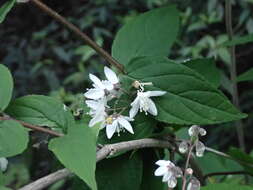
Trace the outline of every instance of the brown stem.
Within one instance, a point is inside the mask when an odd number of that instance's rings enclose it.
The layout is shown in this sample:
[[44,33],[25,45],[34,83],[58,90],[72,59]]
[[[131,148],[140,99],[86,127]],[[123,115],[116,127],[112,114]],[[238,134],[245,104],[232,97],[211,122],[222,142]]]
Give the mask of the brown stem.
[[191,144],[190,147],[190,149],[189,149],[186,162],[183,176],[182,181],[183,179],[182,190],[184,190],[186,189],[187,177],[187,170],[189,166],[191,156],[194,145],[195,144]]
[[[236,59],[235,50],[235,46],[231,46],[229,50],[230,50],[231,59],[230,72],[230,76],[232,84],[233,91],[232,96],[233,102],[236,107],[240,110],[239,100],[237,82],[236,80],[237,76]],[[232,9],[231,0],[226,0],[225,2],[226,24],[226,28],[229,38],[229,40],[232,40],[233,38],[232,16]],[[245,150],[245,146],[243,126],[242,122],[240,120],[236,122],[236,126],[239,144],[241,149],[244,150]]]
[[116,67],[121,73],[124,73],[124,69],[122,64],[119,63],[103,49],[98,45],[90,38],[84,33],[76,26],[68,21],[62,16],[60,15],[52,9],[39,0],[29,0],[32,2],[43,11],[54,18],[80,37],[82,39],[92,48],[101,56],[106,60],[112,65]]
[[244,171],[232,171],[230,172],[219,172],[209,173],[204,176],[205,181],[208,177],[210,177],[220,175],[248,175],[252,176],[252,174],[248,172]]
[[63,134],[59,133],[56,132],[46,128],[41,127],[27,123],[23,121],[17,120],[8,116],[0,116],[0,120],[11,120],[19,122],[21,125],[25,127],[33,130],[38,131],[49,134],[55,136],[59,137],[64,136]]
[[[154,139],[140,139],[138,140],[128,141],[102,146],[104,147],[97,151],[96,159],[97,161],[98,162],[104,159],[110,155],[114,154],[121,151],[126,151],[152,147],[168,148],[173,147],[170,142]],[[65,178],[70,176],[73,175],[69,170],[65,168],[57,171],[53,173],[39,179],[19,189],[20,190],[41,190],[58,181]]]

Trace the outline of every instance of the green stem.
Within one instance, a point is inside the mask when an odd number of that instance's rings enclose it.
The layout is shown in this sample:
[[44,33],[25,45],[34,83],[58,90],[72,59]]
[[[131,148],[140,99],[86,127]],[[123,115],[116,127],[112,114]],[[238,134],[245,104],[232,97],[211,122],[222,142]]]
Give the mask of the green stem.
[[[239,99],[237,83],[236,79],[237,79],[236,57],[235,54],[235,46],[231,46],[229,50],[230,50],[231,59],[230,72],[230,76],[232,84],[233,91],[232,96],[233,102],[236,107],[240,110]],[[226,22],[226,28],[229,39],[230,40],[234,39],[233,38],[232,16],[232,9],[231,0],[226,0],[225,3]],[[236,122],[236,126],[239,143],[241,149],[244,150],[245,150],[245,145],[244,136],[243,125],[241,121],[240,120]]]

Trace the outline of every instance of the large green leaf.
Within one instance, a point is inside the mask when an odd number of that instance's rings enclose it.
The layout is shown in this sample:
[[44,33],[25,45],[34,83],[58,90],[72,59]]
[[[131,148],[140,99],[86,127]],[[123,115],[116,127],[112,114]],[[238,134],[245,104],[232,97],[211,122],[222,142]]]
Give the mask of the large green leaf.
[[64,109],[64,105],[61,102],[54,98],[40,95],[30,95],[19,98],[12,102],[6,110],[6,113],[17,119],[33,124],[43,126],[55,127],[59,127],[65,130],[69,127],[68,126],[74,125],[74,119],[70,112],[69,111]]
[[164,96],[158,97],[153,97],[158,109],[158,114],[155,118],[161,121],[173,124],[200,124],[198,125],[221,123],[241,119],[247,116],[239,112],[229,101],[223,94],[196,72],[189,68],[181,64],[177,64],[164,58],[154,57],[146,57],[144,58],[137,58],[130,62],[126,67],[129,78],[133,80],[137,79],[143,82],[153,82],[153,87],[148,89],[155,90],[162,90],[167,92]]
[[222,183],[224,184],[210,184],[204,187],[201,187],[201,190],[252,190],[252,187],[243,185],[228,184]]
[[211,83],[216,87],[218,87],[220,84],[220,72],[218,68],[217,68],[213,59],[194,59],[181,63],[188,67],[196,71],[201,74]]
[[222,44],[224,46],[234,46],[248,43],[253,42],[253,34],[249,34],[249,35],[242,36],[240,37],[236,37],[231,40],[227,41]]
[[2,186],[0,186],[0,190],[10,190],[12,189]]
[[244,73],[238,76],[237,79],[238,82],[247,81],[252,81],[253,79],[253,68],[250,69]]
[[65,167],[69,169],[84,181],[85,181],[88,186],[93,190],[97,189],[95,178],[96,158],[96,138],[90,128],[86,126],[80,125],[75,125],[77,126],[72,126],[69,130],[68,134],[63,137],[57,138],[50,141],[49,145],[49,149],[52,150],[57,157]]
[[140,189],[141,182],[142,178],[142,161],[138,154],[136,154],[130,157],[126,155],[119,157],[106,160],[104,160],[97,165],[96,177],[98,185],[98,189],[105,190],[136,190]]
[[7,120],[3,121],[0,121],[0,157],[10,157],[21,153],[26,149],[28,142],[28,134],[27,130],[23,127],[17,122],[12,120]]
[[112,56],[116,59],[122,64],[126,65],[132,58],[140,56],[149,56],[158,55],[165,56],[169,54],[169,50],[176,38],[179,26],[179,15],[177,10],[174,5],[173,6],[165,7],[156,9],[145,13],[133,19],[121,28],[117,34],[113,43],[112,50]]
[[3,4],[1,8],[0,6],[0,22],[1,24],[4,20],[9,11],[11,10],[14,5],[16,0],[9,0]]
[[8,105],[11,99],[12,95],[13,85],[13,81],[12,76],[10,72],[7,67],[6,67],[2,64],[0,64],[0,112],[4,110]]

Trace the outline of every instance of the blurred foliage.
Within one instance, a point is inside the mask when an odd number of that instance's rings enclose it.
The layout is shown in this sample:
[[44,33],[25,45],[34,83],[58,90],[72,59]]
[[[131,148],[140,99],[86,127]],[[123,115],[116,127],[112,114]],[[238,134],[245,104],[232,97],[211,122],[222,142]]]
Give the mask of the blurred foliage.
[[[15,97],[30,94],[49,94],[63,101],[75,111],[83,107],[82,93],[88,87],[88,73],[92,72],[98,75],[102,72],[103,65],[108,64],[72,33],[31,4],[18,4],[8,16],[4,23],[0,25],[0,61],[11,69],[15,80]],[[171,52],[170,57],[179,61],[195,58],[209,57],[214,58],[221,74],[221,87],[226,95],[231,96],[231,86],[228,67],[230,63],[228,48],[221,46],[228,38],[225,31],[224,10],[224,2],[217,0],[169,0],[138,0],[134,1],[106,0],[88,0],[68,1],[44,0],[47,4],[80,28],[99,44],[109,52],[116,32],[120,26],[141,12],[173,3],[177,5],[181,13],[181,30],[176,43]],[[47,150],[47,142],[48,136],[35,133],[31,142],[32,148],[25,153],[24,158],[28,156],[30,160],[25,160],[25,164],[19,164],[23,157],[17,157],[12,160],[3,183],[15,189],[21,186],[30,180],[36,179],[61,166]],[[233,7],[233,24],[237,36],[253,33],[253,25],[252,0],[234,0]],[[213,126],[212,130],[208,130],[207,145],[226,151],[230,146],[237,146],[237,139],[234,124],[228,123],[221,126]],[[241,82],[239,87],[242,112],[249,113],[249,118],[244,122],[246,134],[247,149],[249,153],[252,148],[251,140],[253,136],[253,130],[251,126],[253,122],[252,102],[253,94],[252,85],[247,82]],[[251,66],[251,57],[253,50],[252,45],[248,44],[237,47],[236,52],[238,74],[245,73]],[[64,189],[71,189],[71,182],[66,183],[64,179],[53,186],[49,190]],[[245,178],[231,176],[226,178],[219,178],[209,179],[232,183],[235,179],[241,182]],[[212,159],[214,166],[228,170],[227,164],[217,159]],[[207,171],[210,167],[210,162],[203,160],[201,164]],[[241,167],[237,165],[232,165],[232,169]],[[50,163],[50,159],[55,161]]]

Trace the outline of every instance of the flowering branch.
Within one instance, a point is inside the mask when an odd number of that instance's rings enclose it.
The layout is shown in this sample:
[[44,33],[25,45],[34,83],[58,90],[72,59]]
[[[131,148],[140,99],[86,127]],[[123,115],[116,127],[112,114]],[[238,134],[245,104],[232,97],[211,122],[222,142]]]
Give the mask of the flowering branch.
[[[135,149],[148,148],[154,147],[161,148],[173,148],[172,144],[166,141],[154,139],[150,139],[146,138],[148,139],[144,139],[129,141],[112,144],[106,145],[97,151],[96,159],[97,161],[98,162],[109,156],[122,151],[137,150]],[[73,175],[69,170],[65,168],[57,171],[39,179],[19,189],[20,190],[41,190],[58,181],[67,177],[69,177]]]
[[26,128],[32,129],[33,130],[42,132],[48,134],[59,137],[64,136],[64,134],[59,133],[46,128],[41,127],[28,123],[26,123],[26,122],[15,119],[5,114],[4,116],[0,116],[0,120],[4,121],[5,120],[11,120],[15,121],[19,123]]
[[76,26],[68,21],[62,16],[60,15],[52,9],[39,0],[29,0],[33,3],[43,11],[61,23],[77,35],[82,39],[92,48],[101,56],[106,60],[112,65],[116,67],[121,73],[124,73],[124,69],[122,64],[119,63],[103,49],[97,44],[88,36],[84,33]]

